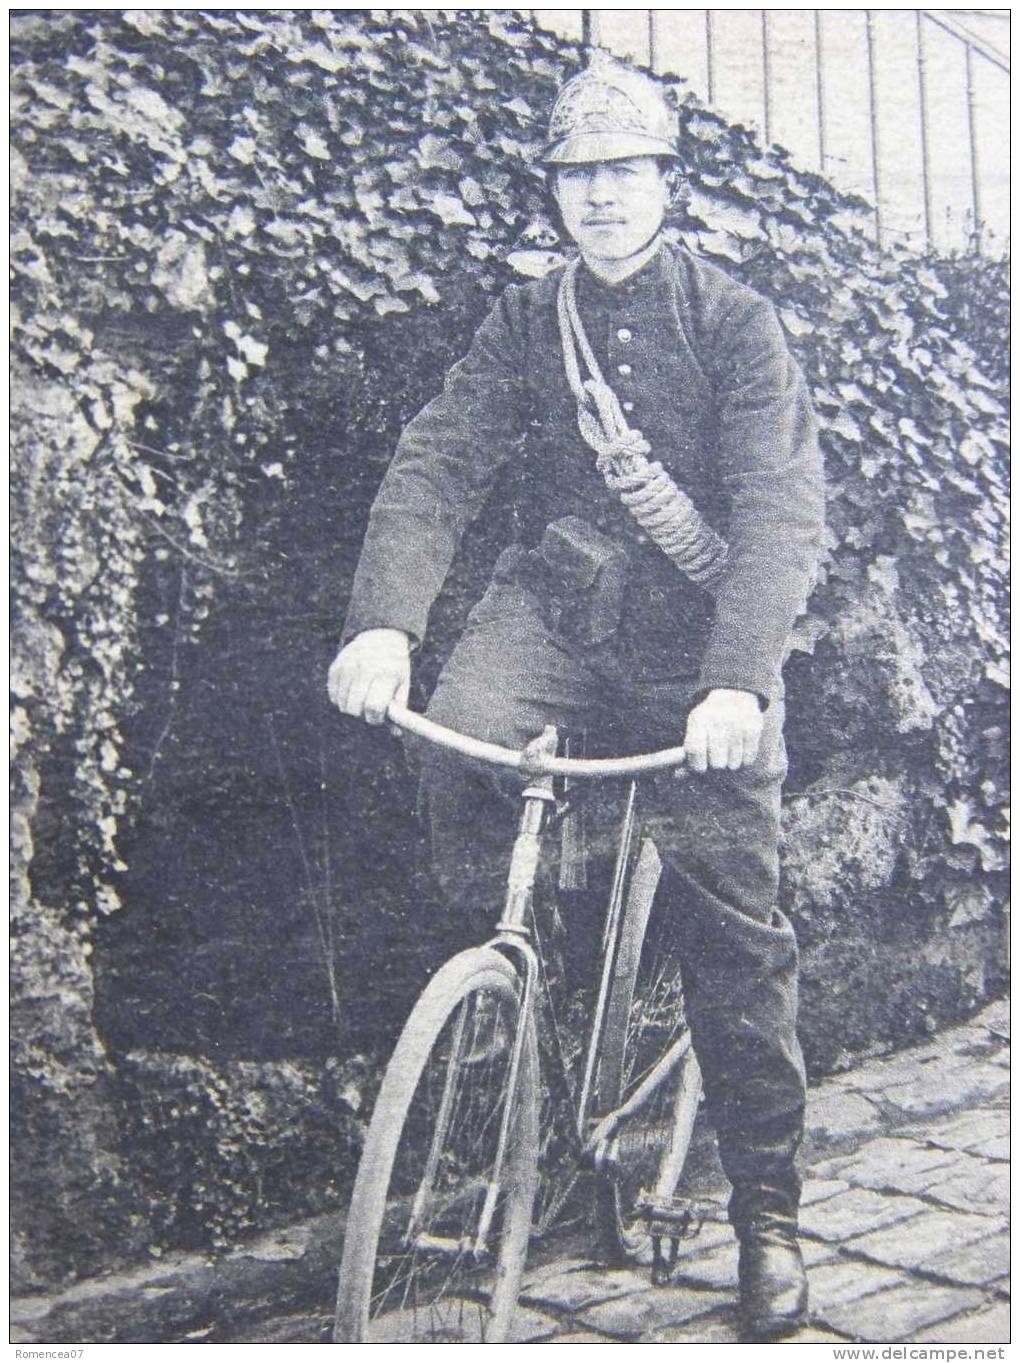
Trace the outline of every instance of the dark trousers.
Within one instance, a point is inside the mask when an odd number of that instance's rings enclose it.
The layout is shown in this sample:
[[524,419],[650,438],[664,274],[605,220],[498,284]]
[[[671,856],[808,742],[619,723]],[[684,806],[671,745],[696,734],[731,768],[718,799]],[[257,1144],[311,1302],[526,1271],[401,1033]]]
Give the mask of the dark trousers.
[[[759,757],[749,769],[649,780],[651,813],[646,820],[665,865],[655,913],[674,914],[693,1037],[724,1168],[735,1188],[730,1211],[737,1224],[760,1203],[760,1189],[767,1188],[785,1210],[795,1208],[800,1189],[792,1161],[802,1134],[805,1087],[803,1060],[796,1035],[797,949],[791,924],[777,908],[780,793],[786,767],[781,700],[767,708]],[[427,715],[443,724],[483,739],[519,748],[550,723],[565,730],[587,728],[607,752],[632,752],[679,744],[696,691],[691,677],[635,682],[608,648],[579,650],[553,631],[531,595],[514,583],[497,583],[479,603],[437,683]],[[421,750],[422,785],[435,869],[442,891],[456,902],[473,895],[480,923],[493,921],[519,808],[520,781],[462,762],[429,745]]]

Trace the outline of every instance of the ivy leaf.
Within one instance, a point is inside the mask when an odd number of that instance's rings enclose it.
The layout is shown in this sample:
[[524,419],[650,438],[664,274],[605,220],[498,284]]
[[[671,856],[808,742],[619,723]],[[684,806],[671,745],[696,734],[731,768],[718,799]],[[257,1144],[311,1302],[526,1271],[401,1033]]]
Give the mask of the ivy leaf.
[[508,254],[507,262],[516,273],[528,278],[541,278],[558,266],[563,264],[565,258],[561,251],[536,249],[519,249]]
[[295,134],[300,142],[305,153],[313,158],[327,161],[331,160],[332,155],[327,144],[319,132],[303,124],[299,124]]
[[476,219],[459,197],[441,191],[433,193],[422,191],[422,199],[425,206],[431,212],[446,226],[477,226]]
[[457,172],[462,169],[463,159],[453,146],[452,140],[448,137],[442,137],[432,133],[428,133],[418,141],[414,158],[423,169],[439,169]]
[[785,328],[792,336],[797,337],[813,334],[817,328],[812,323],[795,311],[789,308],[779,308],[779,315]]
[[410,305],[402,299],[393,295],[384,294],[373,299],[373,306],[378,316],[385,316],[392,312],[403,313],[411,312]]

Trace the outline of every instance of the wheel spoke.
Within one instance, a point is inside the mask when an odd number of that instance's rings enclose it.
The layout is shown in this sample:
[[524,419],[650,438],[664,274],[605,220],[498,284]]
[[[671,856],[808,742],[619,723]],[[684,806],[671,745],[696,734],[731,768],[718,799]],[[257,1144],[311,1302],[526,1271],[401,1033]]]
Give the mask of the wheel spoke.
[[[676,1118],[691,1111],[680,1103],[679,1094],[690,1091],[690,1076],[697,1068],[688,1039],[674,924],[652,918],[645,933],[641,913],[646,906],[636,906],[635,917],[625,920],[621,932],[621,968],[615,976],[599,1090],[608,1131],[613,1131],[607,1175],[599,1195],[600,1216],[607,1247],[642,1261],[651,1260],[651,1240],[643,1208],[649,1195],[669,1201],[675,1193],[690,1142],[690,1123],[685,1119],[682,1131],[676,1132]],[[633,1099],[634,1110],[621,1120],[613,1117]],[[677,1058],[675,1064],[662,1064],[670,1052]],[[643,933],[644,941],[638,946],[636,934]]]
[[[509,1324],[508,1301],[512,1303],[526,1252],[534,1185],[537,1072],[533,1030],[527,1033],[513,1118],[509,1123],[507,1164],[494,1198],[484,1254],[476,1254],[480,1219],[490,1191],[501,1136],[519,1008],[517,979],[504,956],[481,948],[456,959],[443,969],[452,973],[460,961],[467,980],[457,994],[438,977],[425,994],[405,1030],[390,1069],[406,1066],[409,1082],[392,1100],[398,1111],[394,1122],[382,1110],[374,1114],[361,1164],[371,1170],[374,1143],[389,1150],[375,1185],[387,1184],[384,1205],[378,1192],[372,1194],[379,1218],[364,1236],[365,1269],[356,1268],[357,1252],[345,1250],[338,1301],[337,1338],[345,1342],[482,1342],[495,1319],[500,1338]],[[345,1303],[345,1282],[354,1293],[364,1281],[368,1326],[356,1301]],[[489,969],[473,984],[467,966],[484,956]],[[496,1318],[490,1302],[497,1283],[501,1286]],[[420,1059],[404,1062],[401,1052],[417,1049]],[[359,1184],[371,1189],[369,1172],[359,1172]],[[391,1079],[388,1070],[378,1105]]]

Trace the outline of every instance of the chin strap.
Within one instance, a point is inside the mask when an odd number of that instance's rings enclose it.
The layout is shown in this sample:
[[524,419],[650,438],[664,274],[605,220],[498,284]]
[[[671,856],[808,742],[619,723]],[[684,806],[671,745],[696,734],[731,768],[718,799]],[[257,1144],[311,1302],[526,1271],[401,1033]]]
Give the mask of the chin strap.
[[[726,570],[728,544],[706,523],[696,507],[660,463],[648,459],[652,449],[639,430],[629,427],[616,395],[605,381],[583,327],[576,304],[575,282],[579,262],[573,261],[564,271],[557,297],[558,321],[567,379],[577,404],[579,432],[596,456],[596,467],[640,526],[682,572],[701,586],[712,587]],[[578,352],[590,376],[582,380]]]

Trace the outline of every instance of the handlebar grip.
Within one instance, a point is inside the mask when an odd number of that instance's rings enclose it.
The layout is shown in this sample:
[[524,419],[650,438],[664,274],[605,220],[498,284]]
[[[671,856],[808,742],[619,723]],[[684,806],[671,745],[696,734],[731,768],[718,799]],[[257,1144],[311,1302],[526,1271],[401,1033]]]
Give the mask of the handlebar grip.
[[592,759],[577,759],[554,756],[547,757],[530,754],[526,760],[523,752],[461,734],[393,701],[387,709],[387,720],[404,731],[466,757],[517,770],[526,771],[529,776],[558,775],[595,779],[639,776],[650,772],[675,768],[683,763],[685,756],[684,747],[674,747],[628,757]]

